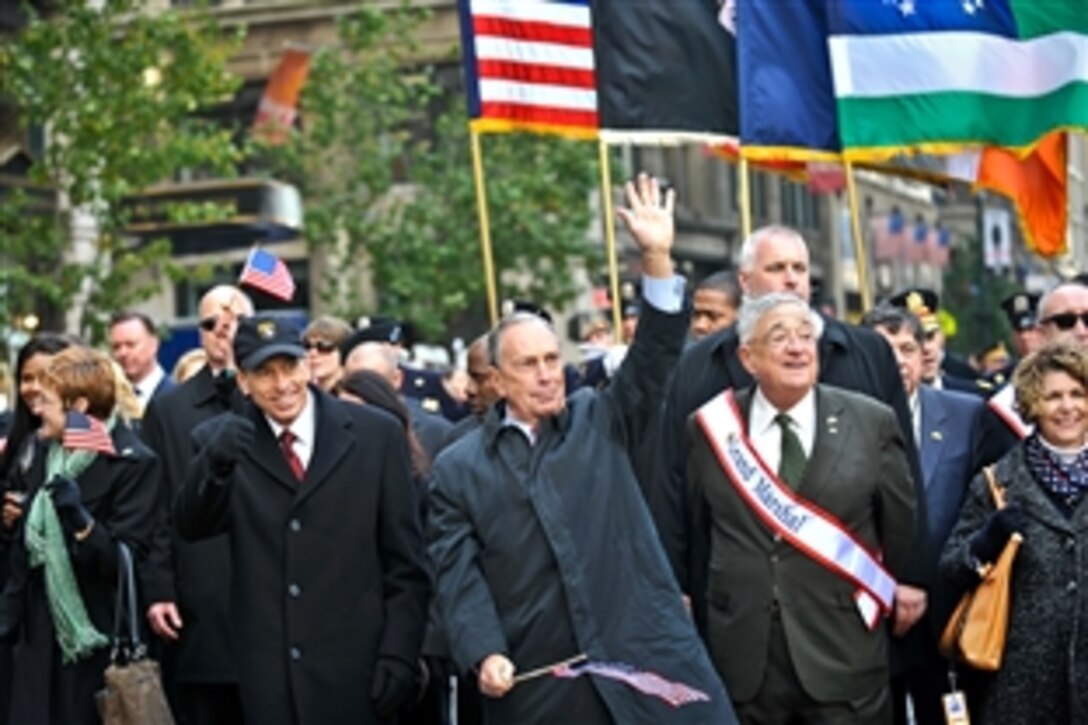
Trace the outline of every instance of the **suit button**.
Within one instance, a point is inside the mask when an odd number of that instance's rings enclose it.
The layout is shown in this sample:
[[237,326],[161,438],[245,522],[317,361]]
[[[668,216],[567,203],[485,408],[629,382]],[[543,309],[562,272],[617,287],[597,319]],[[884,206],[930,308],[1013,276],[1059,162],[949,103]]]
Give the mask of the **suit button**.
[[1075,580],[1072,580],[1067,583],[1066,590],[1071,593],[1075,592],[1078,588],[1077,584]]
[[769,558],[770,562],[773,564],[777,564],[780,557],[776,554],[772,554]]
[[288,586],[288,591],[291,597],[296,598],[300,596],[301,592],[301,588],[296,584],[293,583]]
[[290,658],[294,661],[299,661],[302,657],[302,653],[300,648],[296,647],[290,647],[289,652]]
[[291,519],[289,523],[289,529],[293,532],[298,532],[302,529],[301,522],[297,519]]
[[1067,551],[1074,551],[1076,544],[1076,540],[1072,537],[1068,537],[1065,542],[1065,547]]

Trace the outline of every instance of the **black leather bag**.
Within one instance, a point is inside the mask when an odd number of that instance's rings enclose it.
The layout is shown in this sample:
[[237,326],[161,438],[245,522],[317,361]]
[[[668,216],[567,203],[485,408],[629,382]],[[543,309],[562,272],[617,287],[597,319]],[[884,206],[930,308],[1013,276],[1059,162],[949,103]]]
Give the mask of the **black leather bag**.
[[137,601],[131,552],[123,542],[118,542],[118,586],[110,663],[104,674],[105,686],[96,696],[97,707],[104,725],[174,725],[174,719],[164,694],[158,662],[147,657],[146,647],[140,638],[137,616]]

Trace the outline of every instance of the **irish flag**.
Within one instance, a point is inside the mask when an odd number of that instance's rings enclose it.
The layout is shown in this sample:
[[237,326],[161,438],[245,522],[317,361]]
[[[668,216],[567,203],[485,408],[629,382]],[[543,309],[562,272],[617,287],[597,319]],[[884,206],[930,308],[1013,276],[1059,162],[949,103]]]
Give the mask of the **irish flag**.
[[911,149],[946,153],[975,143],[1027,150],[1053,129],[1088,128],[1088,4],[1083,0],[833,0],[829,2],[830,55],[843,152],[850,158],[877,160]]

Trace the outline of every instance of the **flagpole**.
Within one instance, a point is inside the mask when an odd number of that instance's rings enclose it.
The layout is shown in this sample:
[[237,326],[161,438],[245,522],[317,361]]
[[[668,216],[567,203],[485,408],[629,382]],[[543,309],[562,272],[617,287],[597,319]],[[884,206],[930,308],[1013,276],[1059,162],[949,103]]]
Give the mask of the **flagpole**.
[[854,170],[854,166],[851,161],[844,161],[844,167],[847,184],[848,198],[850,213],[857,279],[863,312],[870,310],[872,306],[872,296],[868,276],[868,260],[865,242],[862,231]]
[[620,288],[615,231],[615,213],[612,194],[612,186],[610,169],[609,148],[607,141],[599,138],[599,162],[601,173],[602,213],[604,217],[605,230],[612,304],[612,316],[614,339],[618,342],[622,342],[622,302],[620,298]]
[[470,133],[474,183],[476,190],[477,208],[480,227],[480,238],[484,269],[489,318],[491,325],[496,326],[499,320],[494,264],[490,234],[488,209],[484,176],[481,144],[479,132],[470,124]]
[[747,158],[741,156],[738,163],[738,204],[741,215],[741,228],[743,239],[747,239],[751,235],[752,229],[752,220],[750,191],[749,163]]

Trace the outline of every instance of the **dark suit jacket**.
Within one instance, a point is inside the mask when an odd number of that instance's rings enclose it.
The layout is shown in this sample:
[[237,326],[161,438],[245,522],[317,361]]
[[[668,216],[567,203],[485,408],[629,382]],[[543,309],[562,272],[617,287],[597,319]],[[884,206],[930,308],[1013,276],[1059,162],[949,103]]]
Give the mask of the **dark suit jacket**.
[[179,538],[168,520],[170,506],[183,482],[186,469],[193,457],[191,431],[201,423],[244,402],[231,381],[224,390],[234,390],[225,396],[217,391],[216,382],[209,368],[205,367],[186,382],[151,400],[140,427],[140,435],[159,456],[163,465],[163,483],[152,546],[147,560],[138,567],[144,605],[160,602],[175,602],[179,607],[184,624],[179,642],[168,646],[165,653],[179,682],[232,682],[236,680],[231,633],[228,620],[228,592],[223,583],[231,580],[229,552],[225,536],[192,544]]
[[[999,459],[1019,441],[1008,427],[993,413],[982,398],[968,394],[934,389],[924,385],[919,388],[920,438],[918,442],[925,485],[931,560],[933,568],[958,516],[971,480],[983,467]],[[937,635],[951,612],[951,596],[939,577],[934,577],[927,609],[927,621],[937,628]]]
[[[705,555],[691,549],[683,497],[690,447],[686,426],[689,416],[704,403],[726,389],[740,390],[755,382],[739,362],[737,330],[731,326],[696,343],[685,350],[674,372],[665,403],[660,434],[660,447],[666,459],[655,475],[648,499],[668,554],[684,590],[697,597],[706,584],[689,577],[702,575],[699,566],[692,568],[690,558],[705,559]],[[819,344],[820,382],[861,393],[890,406],[895,412],[906,446],[908,461],[916,487],[916,500],[923,506],[922,477],[912,433],[912,421],[901,377],[891,349],[883,338],[872,330],[852,326],[825,316],[825,330]],[[905,582],[923,586],[928,582],[929,558],[925,553],[924,516],[920,516],[913,549],[921,555],[914,557],[902,575]]]
[[234,579],[215,583],[231,593],[231,621],[236,634],[239,686],[247,723],[377,723],[371,700],[375,661],[380,657],[394,658],[413,668],[419,657],[426,620],[429,585],[416,490],[410,477],[405,432],[397,419],[371,406],[347,405],[311,387],[315,402],[316,444],[302,484],[295,480],[263,414],[250,402],[242,412],[257,428],[253,447],[240,452],[240,461],[225,482],[212,474],[205,448],[224,418],[210,421],[192,433],[197,451],[175,509],[175,524],[188,540],[228,532]]
[[[881,627],[869,632],[854,603],[855,587],[779,537],[750,509],[728,479],[700,427],[691,420],[691,457],[688,496],[699,527],[710,532],[705,636],[714,662],[735,702],[748,701],[758,693],[766,667],[771,616],[780,616],[794,667],[807,694],[820,702],[854,700],[885,686],[888,678],[887,638]],[[882,552],[884,565],[897,580],[911,556],[915,509],[914,487],[910,477],[904,440],[891,409],[868,397],[823,385],[816,386],[817,428],[813,448],[797,493],[844,524],[864,546]],[[746,421],[754,387],[736,394]],[[781,615],[771,613],[776,605]]]
[[151,397],[152,400],[178,387],[178,383],[171,377],[169,373],[166,373],[160,380],[152,392]]

